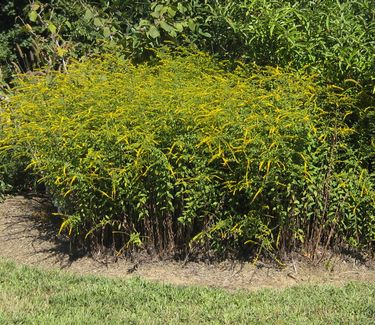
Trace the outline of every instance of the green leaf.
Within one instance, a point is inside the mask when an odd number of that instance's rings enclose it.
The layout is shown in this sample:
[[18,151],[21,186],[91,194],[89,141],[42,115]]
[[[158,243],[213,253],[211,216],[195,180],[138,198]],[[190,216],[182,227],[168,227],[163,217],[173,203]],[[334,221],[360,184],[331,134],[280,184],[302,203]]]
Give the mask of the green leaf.
[[31,4],[31,7],[32,11],[36,11],[40,8],[40,4],[36,3],[32,3],[34,4]]
[[48,28],[51,33],[56,34],[57,30],[56,26],[50,21],[48,22],[47,23]]
[[94,18],[94,25],[97,27],[102,27],[103,25],[103,21],[99,18],[95,17],[97,18]]
[[170,25],[165,22],[166,21],[161,21],[160,23],[160,27],[166,31],[166,32],[170,33],[175,30],[174,29],[174,28]]
[[204,32],[200,30],[199,33],[201,35],[209,38],[213,36],[209,33],[207,32]]
[[186,9],[180,1],[177,5],[177,8],[180,13],[185,13],[186,11]]
[[152,38],[155,38],[153,39],[160,37],[160,33],[156,26],[152,25],[149,30],[147,34]]
[[85,19],[83,20],[89,21],[94,17],[94,13],[89,9],[87,9],[83,18]]
[[149,21],[145,19],[141,19],[139,22],[139,26],[146,26],[150,25],[150,22]]
[[167,11],[168,13],[171,18],[173,18],[176,14],[176,12],[173,8],[169,7],[168,6]]
[[188,26],[191,31],[195,31],[196,27],[196,26],[195,22],[191,19],[189,19],[188,22]]
[[161,4],[157,4],[154,9],[154,12],[159,12],[165,7]]
[[178,22],[174,24],[175,29],[179,32],[182,32],[184,28],[183,24]]
[[155,18],[158,19],[160,18],[160,12],[158,11],[156,12],[152,12],[150,15]]
[[35,22],[37,19],[38,15],[36,11],[33,11],[29,12],[29,17],[30,21]]
[[104,37],[109,37],[111,35],[111,31],[109,27],[104,27],[103,32]]

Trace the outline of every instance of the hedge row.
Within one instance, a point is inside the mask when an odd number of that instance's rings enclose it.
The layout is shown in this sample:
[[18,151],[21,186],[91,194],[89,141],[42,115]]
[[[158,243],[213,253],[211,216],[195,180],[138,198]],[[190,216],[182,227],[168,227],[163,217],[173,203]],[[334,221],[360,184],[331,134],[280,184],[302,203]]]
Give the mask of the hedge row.
[[219,254],[258,252],[281,253],[297,248],[313,255],[318,246],[373,249],[375,237],[375,201],[374,174],[364,167],[347,141],[353,131],[343,121],[353,105],[351,98],[336,88],[319,85],[311,75],[278,68],[264,68],[240,65],[231,73],[204,54],[182,52],[173,56],[168,52],[158,51],[155,62],[135,66],[131,61],[117,57],[105,56],[71,64],[67,73],[54,72],[40,75],[25,75],[18,78],[9,101],[2,101],[1,108],[2,156],[11,154],[13,162],[24,163],[24,167],[46,186],[62,217],[61,231],[67,231],[71,237],[85,239],[91,244],[100,243],[113,246],[120,252],[139,246],[161,254],[185,254],[197,247],[206,252],[214,251]]

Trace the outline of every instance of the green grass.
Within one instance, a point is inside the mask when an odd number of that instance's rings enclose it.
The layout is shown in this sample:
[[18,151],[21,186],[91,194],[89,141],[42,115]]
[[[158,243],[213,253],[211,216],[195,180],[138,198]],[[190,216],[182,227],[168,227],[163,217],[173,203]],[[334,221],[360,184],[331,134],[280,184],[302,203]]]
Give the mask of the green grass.
[[177,287],[146,282],[140,279],[118,280],[99,277],[82,277],[71,275],[58,271],[50,272],[27,267],[20,267],[12,263],[0,259],[0,324],[210,324],[375,324],[375,284],[361,283],[349,283],[343,287],[321,286],[300,286],[280,291],[270,290],[230,293],[222,290],[192,287]]

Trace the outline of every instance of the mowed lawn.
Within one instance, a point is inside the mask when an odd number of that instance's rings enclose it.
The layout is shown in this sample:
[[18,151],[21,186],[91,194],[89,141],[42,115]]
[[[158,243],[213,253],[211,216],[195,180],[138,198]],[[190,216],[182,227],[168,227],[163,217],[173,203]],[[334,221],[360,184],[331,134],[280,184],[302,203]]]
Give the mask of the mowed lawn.
[[178,287],[147,282],[140,279],[125,280],[88,276],[82,277],[58,271],[46,271],[28,267],[17,266],[0,258],[0,324],[375,324],[375,283],[349,283],[343,287],[323,286],[299,286],[282,290],[263,290],[255,292],[241,291],[234,293],[216,289],[193,287]]

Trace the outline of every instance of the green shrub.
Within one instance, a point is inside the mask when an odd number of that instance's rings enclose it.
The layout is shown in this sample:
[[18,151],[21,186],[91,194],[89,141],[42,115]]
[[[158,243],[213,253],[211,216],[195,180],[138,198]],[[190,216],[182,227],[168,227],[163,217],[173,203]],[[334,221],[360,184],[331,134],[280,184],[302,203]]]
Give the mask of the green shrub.
[[7,140],[3,129],[7,122],[4,118],[6,118],[6,115],[1,107],[2,106],[0,101],[0,202],[2,198],[3,200],[5,194],[10,193],[12,190],[24,188],[22,187],[27,184],[27,177],[23,169],[27,166],[27,163],[21,161],[14,158],[12,154],[12,149]]
[[71,236],[91,238],[93,243],[113,244],[120,251],[136,245],[163,253],[181,253],[194,246],[222,253],[242,253],[255,248],[271,252],[302,248],[313,254],[318,245],[370,248],[375,238],[374,177],[356,159],[356,154],[345,141],[352,132],[342,121],[353,103],[347,95],[332,87],[319,86],[311,75],[275,68],[259,68],[239,65],[234,72],[227,72],[205,55],[183,52],[175,56],[158,51],[156,61],[151,64],[134,65],[128,60],[106,56],[70,65],[67,73],[56,72],[45,75],[25,75],[18,78],[9,102],[3,105],[4,141],[11,146],[13,159],[29,161],[28,167],[48,188],[60,210],[62,219],[61,231],[66,229]]
[[[313,69],[317,69],[330,81],[343,81],[349,78],[359,81],[373,90],[375,55],[373,49],[375,45],[375,8],[369,0],[344,1],[328,0],[324,1],[316,0],[307,1],[251,0],[232,1],[224,0],[192,0],[183,2],[175,0],[139,1],[88,1],[57,0],[53,1],[22,1],[16,4],[9,1],[3,5],[3,13],[0,13],[0,38],[4,40],[4,45],[0,47],[0,63],[10,67],[17,56],[19,65],[26,69],[40,66],[41,64],[62,65],[70,56],[77,57],[97,51],[103,43],[121,44],[135,56],[143,55],[151,47],[158,47],[166,41],[170,41],[180,44],[187,42],[197,44],[200,49],[211,52],[221,58],[242,59],[262,65],[278,65],[299,68],[309,65]],[[12,44],[18,44],[18,48]]]
[[[8,162],[12,159],[9,157],[5,158],[4,151],[0,156],[0,201],[3,197],[3,194],[6,192],[8,185],[6,181],[6,174],[7,176],[6,167],[6,162]],[[0,148],[5,147],[5,143],[3,143],[5,136],[2,131],[3,119],[2,120],[3,114],[3,112],[0,108]]]

